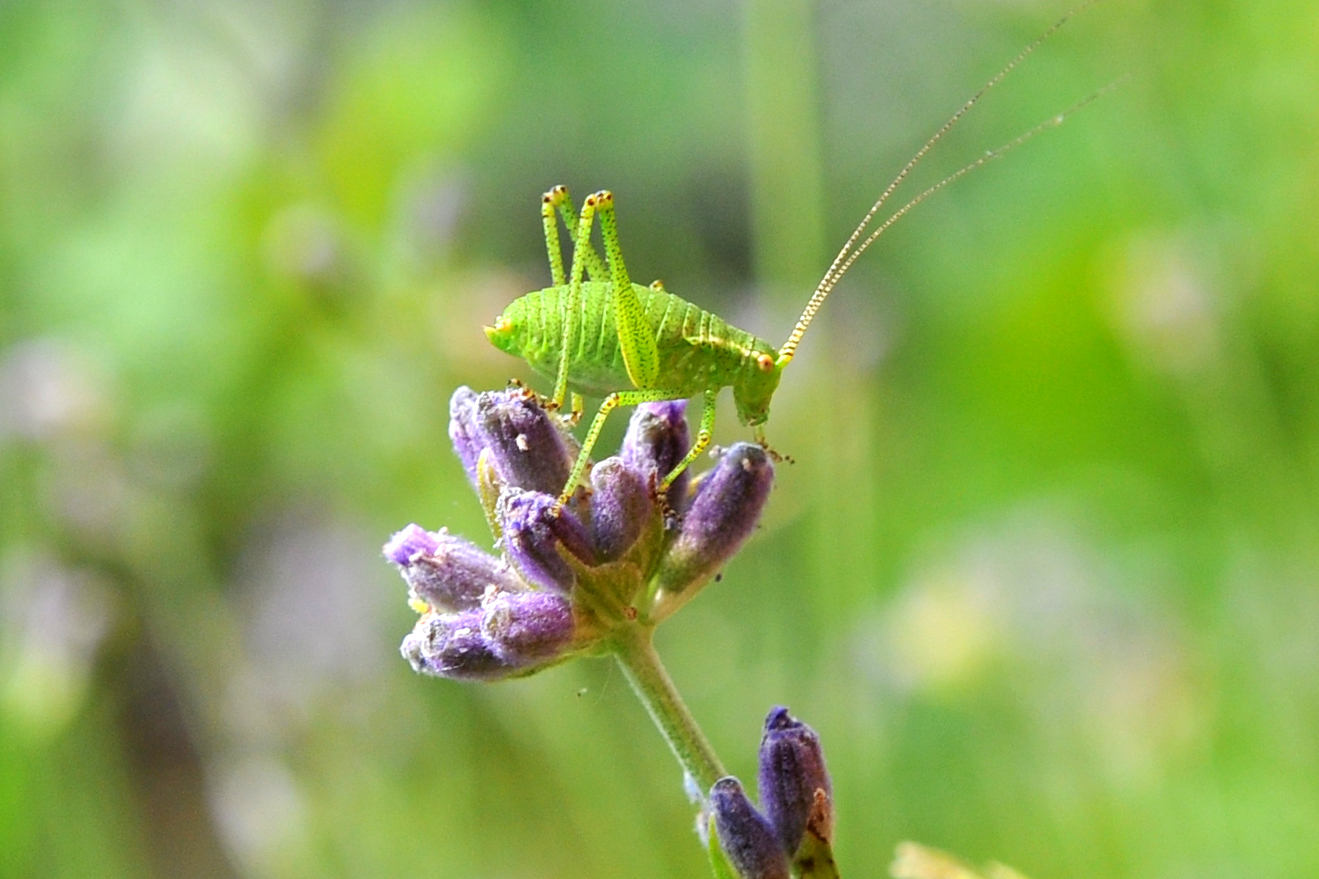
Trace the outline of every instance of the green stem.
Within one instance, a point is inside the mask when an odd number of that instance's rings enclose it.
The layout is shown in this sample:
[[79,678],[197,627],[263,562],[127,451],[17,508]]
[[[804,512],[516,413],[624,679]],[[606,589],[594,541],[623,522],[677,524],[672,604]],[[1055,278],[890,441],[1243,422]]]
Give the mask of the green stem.
[[634,624],[620,627],[614,637],[614,654],[626,678],[664,736],[675,756],[705,795],[716,782],[727,774],[722,764],[687,708],[652,645],[653,628]]

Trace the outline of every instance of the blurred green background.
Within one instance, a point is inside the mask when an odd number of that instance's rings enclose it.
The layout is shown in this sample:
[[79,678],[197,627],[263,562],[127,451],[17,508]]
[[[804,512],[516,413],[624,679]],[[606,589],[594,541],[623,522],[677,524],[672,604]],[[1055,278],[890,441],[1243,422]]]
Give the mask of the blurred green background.
[[[22,877],[706,876],[676,764],[616,670],[603,661],[572,663],[525,681],[478,687],[416,677],[395,650],[415,617],[379,545],[408,521],[485,538],[481,514],[446,440],[447,397],[459,383],[491,389],[530,371],[489,347],[480,328],[518,294],[549,283],[537,205],[549,185],[614,190],[629,269],[778,342],[834,251],[896,170],[964,99],[1065,10],[1051,1],[464,2],[54,1],[0,5],[0,875]],[[659,632],[660,651],[729,769],[749,780],[764,712],[781,702],[820,730],[834,773],[844,876],[881,877],[897,840],[911,838],[1045,877],[1319,876],[1319,205],[1319,7],[1304,1],[1115,0],[1088,10],[989,96],[918,168],[911,193],[1125,73],[1119,91],[922,206],[858,262],[813,329],[776,397],[769,440],[787,454],[762,530],[713,588]],[[749,438],[724,404],[716,442]]]

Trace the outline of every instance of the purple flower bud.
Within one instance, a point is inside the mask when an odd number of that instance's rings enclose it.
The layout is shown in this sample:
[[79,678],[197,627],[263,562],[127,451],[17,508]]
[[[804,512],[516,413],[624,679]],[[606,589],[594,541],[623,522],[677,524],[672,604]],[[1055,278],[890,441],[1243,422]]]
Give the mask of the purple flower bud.
[[453,394],[450,401],[450,415],[449,434],[453,447],[473,485],[477,486],[477,463],[485,444],[477,422],[477,405],[478,395],[468,387],[462,385]]
[[575,584],[575,574],[558,550],[562,545],[584,563],[594,563],[594,554],[588,532],[571,510],[562,508],[555,512],[556,498],[547,494],[509,490],[501,500],[501,523],[506,554],[529,582],[566,593]]
[[404,566],[411,564],[414,558],[433,554],[439,545],[438,536],[430,533],[413,523],[393,535],[382,550],[388,559],[397,565]]
[[788,855],[796,853],[800,845],[819,791],[823,792],[826,809],[813,828],[827,843],[832,841],[832,797],[831,784],[818,736],[810,727],[791,716],[785,707],[777,706],[770,711],[765,721],[763,738],[760,746],[758,783],[761,803]]
[[769,821],[757,811],[747,798],[741,785],[735,777],[728,776],[716,782],[709,793],[720,845],[725,855],[742,879],[789,879],[789,862],[780,840]]
[[650,516],[654,505],[645,477],[618,457],[610,457],[596,464],[590,473],[594,492],[591,498],[591,523],[595,546],[602,561],[612,561],[621,557],[637,539]]
[[[626,463],[643,474],[655,473],[655,484],[666,476],[684,457],[690,447],[688,426],[685,418],[686,400],[641,403],[633,414],[621,450],[621,456]],[[686,507],[688,499],[689,472],[685,469],[668,488],[668,506],[681,513]]]
[[427,614],[420,619],[412,631],[402,642],[400,651],[418,673],[460,680],[493,680],[508,676],[519,670],[497,655],[481,632],[482,613],[479,609],[453,615]]
[[755,527],[769,494],[773,479],[773,467],[764,449],[755,444],[739,443],[727,450],[715,468],[702,479],[677,535],[660,564],[657,581],[661,589],[674,593],[686,592],[703,584],[737,551]]
[[393,536],[384,548],[385,555],[397,565],[413,596],[430,607],[442,610],[465,610],[478,607],[484,594],[492,586],[504,591],[517,591],[525,588],[508,565],[465,540],[449,534],[444,530],[432,533],[412,524]]
[[498,593],[485,602],[481,631],[495,654],[510,665],[521,666],[556,656],[571,640],[576,627],[570,601],[557,594],[543,592]]
[[541,407],[530,392],[516,389],[478,394],[476,406],[476,420],[483,443],[491,451],[494,468],[504,483],[525,490],[557,495],[563,490],[576,458],[576,452],[570,448],[566,432],[554,418]]

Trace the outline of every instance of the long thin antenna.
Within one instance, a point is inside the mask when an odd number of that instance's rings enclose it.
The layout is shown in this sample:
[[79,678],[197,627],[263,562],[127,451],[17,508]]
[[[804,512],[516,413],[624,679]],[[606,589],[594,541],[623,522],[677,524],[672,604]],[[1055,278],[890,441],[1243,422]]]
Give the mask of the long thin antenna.
[[1087,105],[1118,87],[1128,77],[1124,76],[1099,89],[1060,113],[1043,122],[1009,142],[984,154],[980,158],[934,184],[907,202],[874,230],[846,259],[824,289],[825,296],[858,257],[886,230],[918,204],[942,188],[1033,138],[1044,131],[1061,125],[1067,118]]
[[865,232],[869,224],[894,191],[932,148],[972,108],[1035,50],[1074,17],[1099,0],[1087,0],[1066,13],[1026,47],[956,111],[925,143],[906,164],[881,194],[847,240],[822,278],[788,339],[780,349],[778,361],[780,366],[790,362],[804,333],[825,299],[858,255],[870,245],[880,233],[922,200],[944,186],[1032,137],[1044,129],[1057,126],[1068,115],[1111,89],[1116,83],[1098,91],[1073,107],[1000,148],[992,151],[919,195],[887,220],[854,253],[851,248]]

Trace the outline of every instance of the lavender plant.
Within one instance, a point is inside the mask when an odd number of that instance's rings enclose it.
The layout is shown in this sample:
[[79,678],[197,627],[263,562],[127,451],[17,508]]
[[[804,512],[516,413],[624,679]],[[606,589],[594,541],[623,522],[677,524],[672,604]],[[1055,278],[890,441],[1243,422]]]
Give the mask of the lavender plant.
[[383,549],[408,584],[409,601],[421,616],[400,649],[418,673],[457,680],[492,681],[529,675],[575,656],[613,656],[681,764],[698,804],[697,830],[709,853],[716,876],[746,879],[837,876],[831,853],[833,819],[831,787],[817,735],[779,707],[769,712],[761,745],[759,783],[761,810],[752,805],[738,780],[728,775],[669,678],[651,642],[655,628],[697,594],[746,541],[759,520],[773,483],[774,465],[761,445],[739,443],[723,452],[712,470],[693,480],[685,470],[662,492],[657,487],[691,447],[683,400],[644,404],[634,414],[619,454],[592,466],[589,490],[577,490],[561,508],[557,499],[580,451],[561,417],[546,411],[535,394],[520,388],[479,394],[461,387],[450,400],[450,438],[483,508],[499,555],[441,529],[433,533],[413,524],[396,533]]

